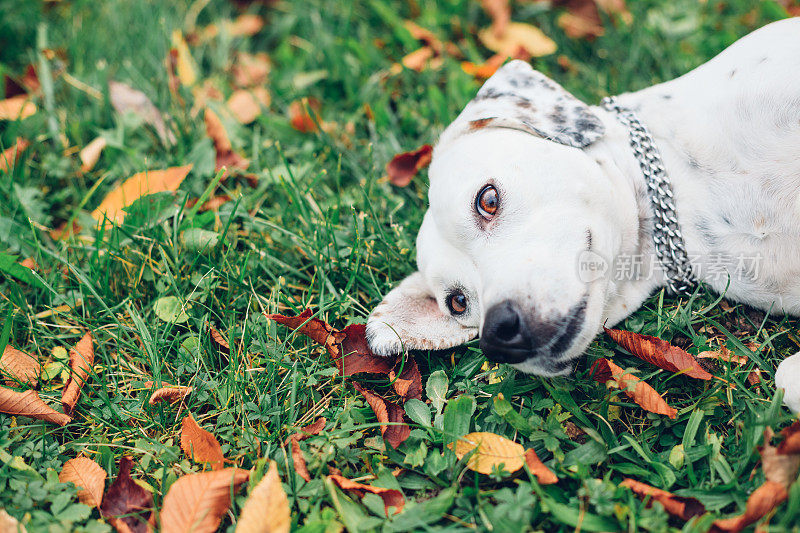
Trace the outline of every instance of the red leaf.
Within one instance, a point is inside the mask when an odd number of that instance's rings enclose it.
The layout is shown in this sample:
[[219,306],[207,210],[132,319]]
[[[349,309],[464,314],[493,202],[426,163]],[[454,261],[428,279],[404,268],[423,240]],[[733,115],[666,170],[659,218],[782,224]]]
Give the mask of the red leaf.
[[395,155],[385,168],[390,182],[399,187],[404,187],[408,185],[419,170],[429,165],[432,158],[432,145],[426,144],[414,151],[408,152]]
[[[152,494],[136,483],[130,476],[130,472],[133,462],[130,457],[125,456],[120,459],[118,475],[104,496],[100,510],[103,517],[109,519],[113,517],[116,521],[124,523],[128,530],[135,533],[142,533],[149,531],[148,520],[150,519],[153,507],[153,501]],[[116,530],[121,531],[122,527],[115,524]]]
[[556,475],[541,461],[533,449],[528,449],[525,453],[525,461],[532,474],[536,476],[540,484],[552,484],[557,483],[558,479]]
[[671,493],[632,479],[626,478],[619,486],[627,487],[643,499],[648,496],[652,501],[658,501],[670,515],[674,516],[686,521],[695,516],[699,516],[705,513],[706,509],[701,502],[694,498],[677,496]]
[[291,453],[294,467],[297,473],[307,482],[312,480],[300,447],[299,442],[313,435],[319,434],[324,428],[327,421],[325,417],[321,417],[312,423],[301,428],[300,431],[292,435],[287,439],[287,443],[291,446]]
[[364,324],[352,324],[342,329],[341,352],[343,356],[340,362],[337,361],[341,376],[349,376],[360,373],[389,374],[395,363],[394,358],[381,357],[372,353],[366,340]]
[[713,376],[701,367],[693,356],[680,348],[676,347],[661,339],[654,337],[621,330],[604,328],[605,332],[618,344],[639,358],[663,369],[673,372],[681,372],[690,377],[703,380],[710,380]]
[[403,369],[399,376],[395,376],[393,369],[389,374],[389,378],[392,382],[393,388],[401,398],[405,401],[411,398],[421,399],[421,394],[423,389],[421,375],[414,357],[408,357],[403,365]]
[[93,338],[90,331],[83,336],[69,352],[69,363],[71,374],[62,392],[62,404],[65,414],[72,416],[74,408],[78,400],[81,391],[91,371],[94,360]]
[[387,518],[389,515],[389,507],[395,507],[395,514],[400,513],[404,506],[405,500],[403,495],[399,490],[372,486],[356,482],[339,475],[334,474],[327,477],[342,489],[351,491],[362,497],[365,492],[369,492],[377,495],[382,498],[385,506],[385,511]]
[[337,330],[324,321],[317,318],[311,318],[313,312],[309,309],[305,309],[300,315],[292,316],[277,314],[267,314],[268,318],[288,327],[310,338],[326,348],[331,357],[338,361],[339,357],[339,347],[336,345],[341,341],[344,336],[343,332]]
[[[298,100],[291,102],[289,109],[290,122],[292,127],[296,130],[302,133],[308,133],[317,131],[321,122],[319,115],[321,108],[320,102],[315,98],[303,98],[302,100]],[[310,113],[314,114],[313,118]]]
[[590,376],[598,382],[603,383],[611,382],[612,386],[621,390],[645,410],[659,414],[666,415],[673,420],[677,414],[677,410],[669,406],[666,402],[650,385],[631,374],[626,374],[622,368],[605,358],[601,358],[595,362],[590,371]]
[[373,410],[380,425],[380,429],[385,441],[395,449],[410,436],[410,427],[404,423],[404,409],[400,406],[386,400],[374,392],[366,389],[357,383],[353,383],[354,387],[364,396],[368,404]]

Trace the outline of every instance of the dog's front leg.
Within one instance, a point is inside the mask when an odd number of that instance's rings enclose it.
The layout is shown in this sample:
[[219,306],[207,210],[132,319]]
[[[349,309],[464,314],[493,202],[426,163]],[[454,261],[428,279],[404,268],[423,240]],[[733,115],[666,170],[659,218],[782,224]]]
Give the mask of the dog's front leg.
[[784,393],[783,401],[785,405],[791,409],[794,413],[800,413],[800,351],[782,361],[779,365],[775,375],[775,384],[777,388],[784,388]]

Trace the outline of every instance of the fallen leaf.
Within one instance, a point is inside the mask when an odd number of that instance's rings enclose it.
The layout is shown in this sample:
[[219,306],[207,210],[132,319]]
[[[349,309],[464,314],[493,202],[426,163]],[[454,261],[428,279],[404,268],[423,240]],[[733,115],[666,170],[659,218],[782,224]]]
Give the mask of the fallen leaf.
[[263,86],[267,81],[269,73],[271,69],[271,62],[269,56],[263,52],[252,54],[241,52],[236,55],[235,60],[231,68],[231,72],[233,79],[233,84],[236,88],[245,89]]
[[386,171],[390,181],[394,186],[403,187],[409,185],[412,179],[420,169],[427,167],[430,163],[432,158],[432,145],[425,144],[416,150],[395,155],[386,166]]
[[207,135],[212,139],[216,155],[216,170],[218,171],[224,167],[233,168],[246,169],[249,165],[249,161],[234,151],[227,133],[218,115],[208,107],[204,117]]
[[0,532],[7,533],[26,533],[26,528],[18,520],[7,513],[4,509],[0,508]]
[[224,33],[231,37],[245,37],[252,36],[259,32],[264,26],[263,18],[254,14],[242,14],[234,20],[224,20],[219,25],[215,23],[210,24],[201,30],[199,38],[201,42],[209,40],[220,34],[220,26]]
[[242,124],[248,124],[254,121],[262,112],[262,107],[269,107],[271,99],[269,92],[264,87],[256,87],[249,90],[243,89],[239,89],[233,92],[227,101],[227,106],[233,116]]
[[62,467],[61,471],[58,476],[61,483],[72,482],[78,489],[78,497],[80,502],[93,507],[100,507],[103,499],[103,495],[107,473],[97,463],[86,457],[81,457],[67,460]]
[[[417,72],[421,72],[427,68],[433,69],[437,69],[441,67],[443,63],[443,59],[437,55],[435,50],[429,46],[424,46],[416,50],[405,55],[401,60],[401,64],[407,68]],[[397,67],[393,71],[398,72]]]
[[91,332],[87,332],[76,344],[69,352],[69,358],[70,376],[63,388],[61,401],[65,414],[72,416],[73,412],[81,391],[91,371],[94,360],[93,338]]
[[659,502],[670,515],[680,518],[682,520],[687,521],[694,517],[705,514],[706,510],[702,503],[694,498],[677,496],[667,491],[665,491],[627,477],[619,486],[631,488],[630,489],[636,494],[643,499],[649,497],[651,501]]
[[291,525],[291,517],[288,499],[282,487],[275,461],[270,461],[268,471],[251,492],[240,513],[235,529],[236,533],[289,533]]
[[218,345],[222,348],[225,353],[229,353],[230,349],[230,345],[224,335],[223,335],[209,324],[208,323],[209,332],[212,340]]
[[481,64],[477,64],[465,61],[461,63],[461,67],[464,72],[479,80],[485,80],[492,76],[505,62],[508,56],[501,54],[495,54],[483,63]]
[[222,518],[230,506],[232,494],[236,494],[243,483],[249,479],[249,472],[238,468],[228,468],[216,471],[185,475],[181,477],[171,485],[165,497],[160,515],[161,533],[211,533],[217,531]]
[[773,481],[766,481],[749,496],[744,513],[740,515],[725,519],[719,519],[714,521],[711,530],[713,532],[738,532],[757,521],[770,512],[787,499],[788,493],[785,487],[780,483]]
[[221,446],[213,434],[201,428],[190,414],[183,419],[180,438],[180,446],[188,458],[197,463],[209,463],[213,471],[222,469],[226,461],[221,450]]
[[25,72],[21,78],[13,79],[7,72],[4,76],[5,80],[5,97],[8,98],[23,94],[31,94],[38,93],[41,87],[34,65],[30,63],[26,68]]
[[21,94],[0,101],[0,120],[22,120],[31,116],[37,112],[37,106],[32,102],[27,94]]
[[567,11],[558,17],[557,23],[565,32],[568,37],[575,39],[584,38],[590,40],[603,35],[605,31],[598,7],[610,15],[619,15],[624,22],[628,24],[632,21],[632,15],[627,9],[625,0],[559,0],[556,4],[566,7]]
[[115,110],[120,114],[132,113],[138,117],[145,123],[154,128],[162,143],[169,146],[175,144],[176,140],[175,135],[167,127],[161,112],[144,93],[123,83],[111,80],[109,84],[109,99]]
[[311,477],[304,457],[299,442],[313,435],[317,434],[323,430],[327,421],[325,417],[321,417],[313,423],[303,427],[297,432],[290,436],[287,441],[291,448],[291,453],[294,467],[296,472],[307,482],[311,482]]
[[417,399],[421,399],[421,395],[423,388],[421,375],[415,359],[409,356],[404,362],[402,371],[399,375],[395,376],[394,371],[390,371],[389,378],[395,391],[404,401],[412,398]]
[[557,483],[559,478],[541,461],[533,449],[529,449],[525,451],[524,458],[527,465],[532,474],[536,476],[539,483],[544,485]]
[[18,137],[15,141],[15,144],[4,150],[0,154],[0,172],[4,172],[9,171],[14,168],[15,165],[22,153],[28,148],[30,144],[27,140]]
[[151,518],[153,507],[153,498],[151,493],[133,480],[130,476],[133,461],[131,457],[123,456],[119,462],[118,474],[115,480],[111,485],[103,498],[100,509],[101,515],[121,533],[131,532],[136,533],[144,533],[152,530],[148,522]]
[[71,417],[66,414],[57,412],[42,401],[35,390],[27,390],[23,392],[18,392],[4,387],[0,387],[0,412],[13,415],[30,417],[36,419],[54,423],[63,426],[71,421]]
[[[216,211],[223,205],[231,200],[231,196],[224,195],[218,195],[212,196],[200,206],[199,211],[203,212],[211,210]],[[195,198],[187,201],[186,208],[190,209],[195,206],[199,199]]]
[[97,137],[80,150],[79,157],[81,161],[81,165],[80,169],[82,173],[88,172],[95,166],[99,159],[103,150],[107,144],[105,137]]
[[41,366],[36,357],[16,349],[7,344],[0,359],[0,371],[5,377],[5,383],[10,386],[14,386],[20,383],[32,386],[36,386],[41,370]]
[[[289,115],[291,126],[296,130],[302,133],[316,132],[319,128],[318,124],[320,123],[319,114],[321,107],[320,102],[314,98],[305,98],[291,102],[289,108]],[[310,112],[314,112],[314,117],[311,116]]]
[[329,354],[335,359],[339,359],[340,350],[337,344],[345,338],[346,334],[337,330],[324,321],[317,318],[311,318],[313,314],[311,309],[305,309],[300,315],[292,316],[277,314],[269,314],[265,316],[270,319],[312,339],[312,340],[325,347]]
[[441,54],[444,50],[445,47],[441,41],[437,38],[433,32],[420,26],[416,23],[410,20],[405,20],[403,24],[405,28],[409,31],[413,38],[420,41],[428,47],[432,49],[436,54]]
[[374,392],[366,389],[358,383],[353,383],[354,387],[364,396],[368,404],[372,409],[380,425],[380,430],[384,439],[392,448],[396,448],[410,436],[410,427],[404,422],[404,409],[398,405],[386,400]]
[[[719,360],[740,365],[746,365],[751,361],[746,357],[735,354],[725,346],[722,346],[719,350],[711,351],[705,351],[698,354],[697,359],[708,359]],[[747,380],[752,386],[761,383],[760,368],[755,367],[748,375]]]
[[364,493],[370,493],[378,495],[384,502],[386,517],[390,516],[389,510],[393,506],[396,511],[392,514],[397,514],[401,512],[405,503],[405,499],[402,493],[398,490],[372,486],[356,482],[339,475],[328,475],[328,478],[336,484],[339,488],[356,493],[359,497],[363,497]]
[[113,223],[120,223],[124,220],[125,214],[124,209],[143,196],[160,192],[177,190],[192,168],[191,164],[180,167],[172,167],[162,170],[151,170],[138,173],[119,184],[109,192],[97,208],[93,211],[92,216],[100,222],[104,216]]
[[[773,433],[771,428],[767,427],[763,434],[764,442],[758,449],[761,456],[762,469],[767,480],[777,482],[784,486],[788,490],[789,486],[797,479],[797,474],[800,467],[800,454],[792,453],[781,453],[779,449],[771,444]],[[785,439],[781,444],[786,443]]]
[[196,67],[186,42],[181,31],[176,28],[172,33],[171,38],[173,47],[177,53],[175,60],[176,71],[178,79],[183,86],[188,87],[192,87],[197,81]]
[[622,330],[604,328],[605,333],[619,345],[641,359],[670,372],[681,373],[687,376],[703,380],[709,380],[714,377],[701,367],[695,358],[687,352],[661,339],[654,337]]
[[165,386],[157,389],[152,393],[148,402],[151,406],[163,401],[166,401],[172,403],[182,401],[193,391],[193,387],[189,386]]
[[523,446],[499,435],[487,432],[473,432],[460,437],[455,443],[450,443],[449,447],[454,450],[456,456],[459,460],[474,451],[468,460],[467,467],[471,470],[488,475],[500,467],[506,472],[513,473],[522,468],[526,460],[526,454]]
[[487,28],[479,32],[479,38],[486,48],[498,53],[517,58],[521,49],[531,57],[540,57],[554,53],[557,49],[556,44],[539,29],[529,24],[514,22],[510,22],[501,36],[497,36],[491,28]]
[[338,351],[334,357],[339,368],[340,376],[349,376],[360,373],[384,374],[388,375],[395,365],[395,359],[373,354],[366,340],[366,324],[351,324],[338,333],[341,340],[341,359],[338,359]]
[[32,257],[28,257],[19,262],[19,266],[23,266],[30,269],[35,271],[39,270],[39,268],[35,261]]
[[596,361],[590,370],[590,376],[598,382],[610,385],[622,391],[630,398],[645,410],[658,414],[662,414],[674,419],[677,414],[677,410],[669,406],[666,402],[650,385],[631,374],[625,373],[623,369],[608,359],[602,358]]
[[782,441],[778,447],[778,454],[800,454],[800,421],[796,420],[793,424],[789,426],[780,432],[780,435],[784,437],[784,441]]
[[509,24],[511,19],[511,8],[508,0],[481,0],[481,4],[492,21],[491,31],[499,38],[503,35]]

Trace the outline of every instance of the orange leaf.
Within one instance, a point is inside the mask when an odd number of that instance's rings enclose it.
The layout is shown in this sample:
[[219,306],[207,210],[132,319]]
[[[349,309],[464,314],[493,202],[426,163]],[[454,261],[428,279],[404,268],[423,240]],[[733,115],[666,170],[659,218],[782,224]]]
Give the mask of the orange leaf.
[[[289,108],[289,115],[291,126],[296,130],[302,133],[308,133],[317,131],[319,129],[318,124],[320,122],[319,113],[321,106],[320,102],[314,98],[305,98],[291,102]],[[314,117],[311,116],[310,112],[314,112]]]
[[681,520],[688,521],[693,517],[705,514],[706,510],[702,503],[695,498],[676,496],[671,493],[626,477],[620,485],[629,488],[635,493],[642,498],[648,497],[653,501],[659,502],[670,515],[680,518]]
[[6,376],[5,381],[7,385],[12,386],[21,383],[33,386],[37,384],[41,368],[37,358],[14,348],[7,344],[0,360],[0,371]]
[[101,515],[121,533],[127,533],[131,532],[140,533],[148,532],[152,530],[148,522],[152,517],[153,501],[152,494],[133,480],[130,476],[131,469],[133,462],[130,456],[122,456],[119,462],[119,471],[117,477],[108,490],[103,498],[101,508]]
[[392,402],[386,400],[373,391],[366,389],[357,383],[353,383],[354,387],[364,396],[368,404],[373,410],[380,425],[380,429],[385,441],[393,448],[396,448],[410,436],[410,428],[404,421],[404,411],[402,407]]
[[[707,359],[720,360],[739,365],[744,365],[748,364],[750,360],[746,357],[735,354],[723,345],[718,351],[705,351],[698,354],[697,359]],[[761,381],[760,375],[761,369],[756,367],[747,376],[748,383],[755,385],[759,384]]]
[[345,337],[344,333],[337,330],[324,321],[317,318],[311,318],[313,313],[310,309],[305,309],[300,315],[292,316],[277,314],[267,314],[268,318],[312,339],[312,340],[325,347],[329,354],[335,359],[339,358],[339,349],[338,344]]
[[780,432],[780,435],[784,437],[784,441],[778,446],[778,454],[800,454],[800,421],[795,421],[794,423]]
[[194,389],[190,386],[164,386],[166,387],[161,387],[155,390],[148,401],[149,405],[155,405],[155,404],[163,401],[167,401],[171,403],[184,400]]
[[13,169],[20,156],[28,147],[30,143],[26,140],[18,137],[15,141],[15,144],[6,149],[0,153],[0,172],[4,172]]
[[289,533],[291,525],[291,517],[288,499],[281,485],[277,470],[277,466],[274,461],[270,461],[269,469],[250,494],[240,513],[236,526],[236,533]]
[[[200,206],[199,211],[203,212],[211,210],[216,211],[223,205],[231,200],[231,196],[224,195],[212,196]],[[199,199],[195,198],[187,201],[186,208],[189,209],[195,206]]]
[[400,513],[404,507],[405,501],[403,494],[398,490],[372,486],[356,482],[339,475],[328,475],[328,478],[336,484],[339,488],[352,491],[360,497],[367,492],[378,495],[384,502],[386,516],[388,517],[390,506],[395,508],[394,514]]
[[590,375],[597,381],[601,383],[608,383],[612,386],[622,391],[644,409],[653,413],[666,415],[673,420],[677,414],[677,410],[669,406],[659,394],[648,384],[631,374],[626,374],[622,368],[605,358],[601,358],[596,361],[590,370]]
[[481,0],[481,3],[484,9],[492,20],[492,30],[496,36],[500,37],[504,33],[510,22],[511,18],[511,8],[508,0]]
[[191,164],[180,167],[172,167],[162,170],[151,170],[138,173],[119,184],[110,191],[92,215],[97,221],[102,220],[104,215],[111,221],[115,223],[121,223],[125,216],[124,208],[130,205],[143,196],[160,192],[177,190],[192,168]]
[[485,80],[492,76],[505,62],[508,56],[501,54],[495,54],[483,63],[481,64],[477,64],[465,61],[460,64],[463,71],[479,80]]
[[386,170],[390,182],[394,185],[401,187],[407,186],[420,169],[427,167],[430,163],[432,158],[432,149],[431,145],[425,144],[416,150],[395,155],[392,159],[386,166]]
[[271,69],[271,62],[268,55],[263,52],[252,54],[241,52],[236,55],[236,60],[231,68],[231,72],[233,77],[233,85],[237,88],[244,89],[263,86],[267,81],[268,76]]
[[13,415],[24,416],[55,423],[61,426],[63,426],[72,420],[69,415],[57,412],[43,402],[35,391],[31,390],[27,390],[23,392],[18,392],[4,387],[0,387],[0,412]]
[[216,170],[218,171],[224,167],[246,169],[249,165],[249,161],[234,151],[226,131],[218,115],[208,108],[207,108],[204,116],[207,134],[212,139],[216,154]]
[[427,68],[436,69],[442,65],[442,60],[439,56],[438,58],[435,50],[429,46],[424,46],[416,50],[405,55],[401,60],[402,65],[409,69],[417,72],[421,72]]
[[654,337],[621,330],[604,328],[605,332],[618,344],[639,358],[663,369],[673,372],[681,372],[690,377],[703,380],[710,380],[713,376],[701,367],[695,358],[685,351],[661,339]]
[[422,42],[428,47],[432,49],[436,54],[440,54],[444,49],[443,43],[429,30],[420,26],[411,20],[407,20],[403,23],[405,28],[409,31],[413,38]]
[[479,38],[486,47],[494,52],[513,57],[518,57],[521,49],[527,56],[538,57],[554,53],[557,49],[556,44],[539,29],[529,24],[514,22],[510,22],[500,36],[496,35],[492,28],[487,28],[479,32]]
[[21,94],[4,100],[0,100],[0,120],[21,120],[27,118],[36,113],[37,107],[30,99],[27,94]]
[[764,444],[758,448],[761,457],[762,469],[767,480],[778,482],[788,489],[793,482],[797,479],[798,468],[800,468],[800,455],[781,453],[779,449],[771,444],[773,433],[771,428],[767,427],[764,432]]
[[524,458],[527,465],[532,474],[534,474],[537,478],[539,483],[544,485],[557,483],[558,479],[556,475],[538,458],[538,456],[532,448],[525,451]]
[[79,153],[79,157],[82,163],[80,169],[84,173],[89,171],[95,166],[107,144],[106,138],[101,137],[97,137],[84,147]]
[[185,475],[174,482],[165,496],[160,516],[162,533],[211,533],[217,531],[223,515],[226,513],[231,503],[231,494],[236,494],[243,483],[249,479],[249,472],[238,468],[227,468],[216,471]]
[[227,106],[235,118],[243,124],[248,124],[252,122],[261,114],[262,108],[270,105],[271,98],[269,93],[264,87],[256,87],[250,90],[240,89],[233,92],[227,101]]
[[209,463],[212,470],[220,470],[226,461],[221,450],[221,446],[213,434],[201,428],[190,414],[183,419],[180,438],[180,445],[187,457],[197,463]]
[[103,495],[107,473],[95,462],[85,457],[81,457],[68,460],[63,466],[59,476],[59,481],[62,483],[72,482],[78,489],[78,497],[80,502],[93,507],[100,507],[103,499]]
[[740,515],[725,519],[718,519],[713,523],[711,532],[738,532],[757,521],[773,510],[781,503],[787,499],[788,493],[786,489],[782,484],[772,481],[766,481],[749,496],[744,513]]
[[423,389],[421,375],[414,357],[408,357],[403,365],[403,369],[399,376],[395,376],[394,371],[390,371],[389,378],[395,391],[401,398],[405,401],[411,398],[421,399],[421,394]]
[[69,352],[69,363],[71,374],[63,389],[61,401],[65,413],[71,416],[78,399],[81,391],[92,369],[94,358],[93,340],[91,332],[87,332],[76,344]]

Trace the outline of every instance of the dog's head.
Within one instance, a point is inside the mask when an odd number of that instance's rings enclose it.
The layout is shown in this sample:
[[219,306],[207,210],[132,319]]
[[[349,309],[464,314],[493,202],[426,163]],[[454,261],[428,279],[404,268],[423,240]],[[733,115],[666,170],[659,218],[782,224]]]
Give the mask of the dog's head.
[[446,349],[480,336],[482,350],[489,359],[512,364],[522,371],[544,375],[566,374],[601,326],[608,282],[601,277],[587,280],[579,271],[579,262],[590,253],[609,258],[619,246],[619,215],[611,208],[613,191],[598,162],[584,149],[604,134],[603,124],[591,109],[550,79],[518,60],[501,67],[442,135],[436,147],[430,171],[429,206],[417,239],[418,271],[406,278],[376,307],[367,324],[368,343],[377,354],[390,355],[406,349]]

